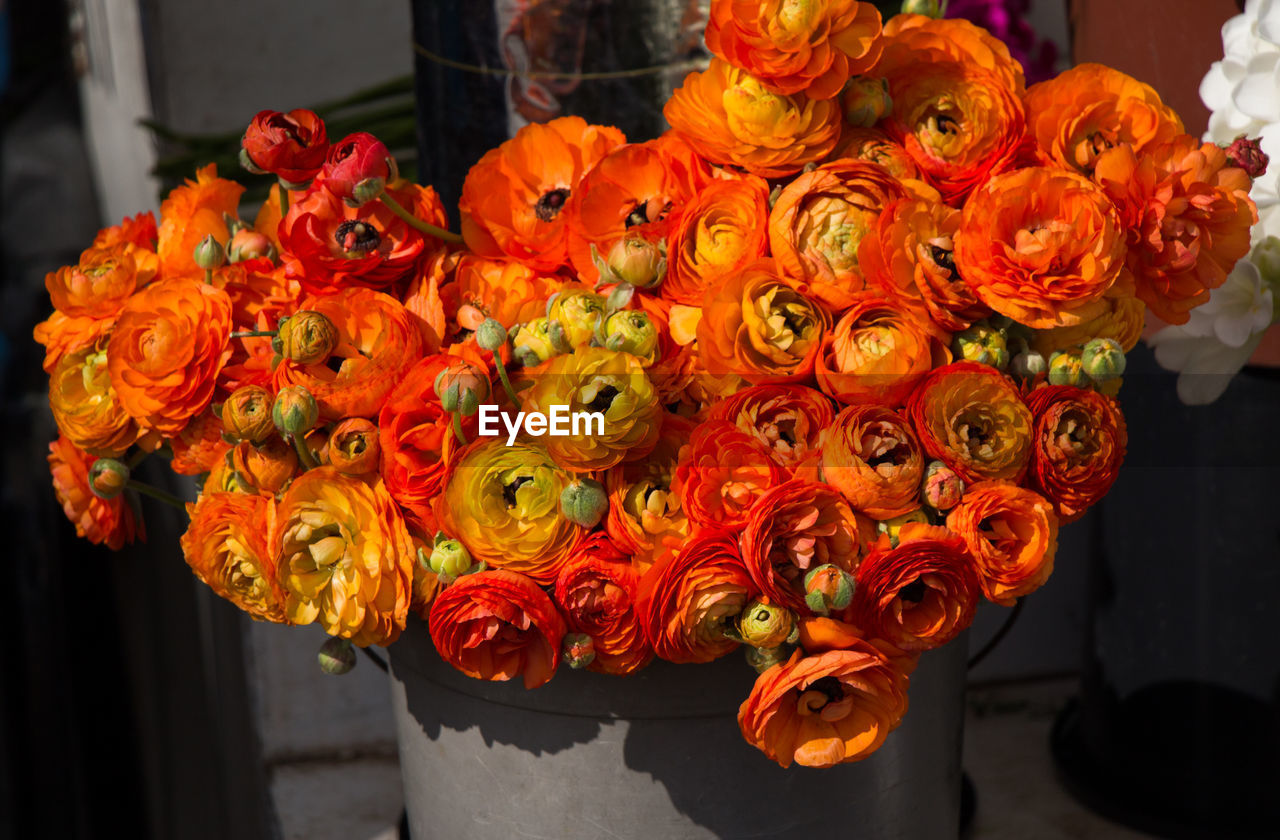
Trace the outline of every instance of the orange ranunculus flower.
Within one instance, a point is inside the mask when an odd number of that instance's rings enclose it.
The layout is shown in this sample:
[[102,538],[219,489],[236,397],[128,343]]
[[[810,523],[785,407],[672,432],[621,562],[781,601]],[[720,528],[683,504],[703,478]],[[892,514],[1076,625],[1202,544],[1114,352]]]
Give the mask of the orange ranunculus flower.
[[511,571],[491,570],[463,576],[437,596],[431,608],[429,629],[436,648],[444,659],[464,674],[476,679],[503,681],[521,676],[526,689],[537,688],[551,680],[559,665],[561,646],[567,627],[551,598],[531,579]]
[[33,339],[46,348],[42,365],[47,374],[52,374],[63,357],[70,353],[87,350],[109,333],[113,326],[112,319],[98,319],[87,317],[72,317],[55,310],[48,319],[36,325],[33,331]]
[[835,97],[850,77],[870,70],[880,55],[881,14],[872,3],[845,0],[823,3],[794,3],[777,0],[755,3],[713,0],[706,32],[707,47],[723,60],[758,77],[767,88],[783,94],[805,93],[815,100]]
[[55,308],[66,315],[76,317],[110,318],[118,313],[135,288],[151,281],[151,276],[140,276],[139,268],[126,246],[110,249],[91,248],[83,252],[77,265],[63,267],[46,275],[45,285]]
[[116,457],[124,453],[139,436],[138,425],[120,406],[107,369],[106,340],[105,335],[89,346],[62,356],[49,376],[49,403],[60,432],[75,446],[96,455]]
[[622,551],[603,534],[597,533],[587,540],[561,572],[555,584],[554,597],[564,616],[570,632],[583,633],[591,637],[596,655],[589,669],[597,672],[624,675],[646,666],[653,657],[653,649],[641,626],[635,608],[639,574]]
[[[450,324],[441,295],[441,290],[452,277],[462,253],[438,250],[427,256],[422,269],[409,282],[401,299],[404,306],[413,318],[423,338],[424,352],[437,353],[444,345],[451,329],[456,329],[456,324]],[[456,309],[452,309],[449,314],[456,316]]]
[[663,420],[661,432],[653,450],[645,458],[618,464],[606,471],[603,481],[609,496],[609,510],[603,525],[614,545],[633,558],[633,563],[646,567],[667,541],[682,541],[690,531],[689,522],[681,504],[681,497],[673,484],[681,448],[688,443],[694,427],[694,423],[676,415],[667,415]]
[[863,294],[829,332],[815,366],[819,388],[838,401],[848,404],[871,402],[891,407],[901,405],[924,375],[937,366],[947,363],[952,357],[936,327],[918,314],[906,311],[889,300],[872,294]]
[[486,257],[509,256],[536,271],[553,272],[568,262],[566,218],[563,212],[583,177],[601,158],[626,142],[624,135],[614,127],[591,125],[579,117],[568,116],[522,127],[515,136],[485,154],[466,176],[459,205],[463,235],[470,251]]
[[640,579],[636,599],[636,614],[657,656],[670,662],[681,663],[709,662],[732,651],[739,644],[726,636],[724,631],[753,598],[757,591],[739,553],[737,542],[730,534],[720,530],[705,530],[697,533],[658,560]]
[[1046,386],[1031,392],[1026,401],[1034,419],[1031,464],[1027,484],[1048,498],[1063,523],[1079,519],[1087,509],[1104,497],[1114,482],[1124,458],[1127,444],[1127,427],[1116,400],[1093,391],[1067,386]]
[[978,482],[968,487],[961,502],[947,514],[947,528],[962,538],[976,567],[982,591],[990,601],[1011,607],[1018,598],[1033,592],[1046,582],[1051,574],[1057,545],[1058,519],[1049,501],[1039,494],[1009,482]]
[[397,507],[380,482],[373,484],[343,475],[332,467],[324,466],[303,472],[289,486],[278,506],[276,534],[273,538],[274,566],[285,596],[284,608],[288,621],[301,625],[318,621],[329,635],[350,639],[356,646],[387,645],[396,639],[404,628],[411,596],[413,547]]
[[126,216],[120,224],[101,229],[96,236],[93,243],[93,248],[112,249],[121,245],[133,248],[130,252],[136,256],[138,250],[148,251],[154,254],[158,238],[158,229],[154,215],[149,211],[130,217]]
[[961,18],[937,19],[917,14],[899,14],[891,18],[884,27],[886,51],[891,44],[903,51],[916,51],[920,56],[919,60],[948,60],[970,65],[993,75],[1005,89],[1021,97],[1025,90],[1024,71],[1019,61],[1012,57],[1005,43],[983,28]]
[[877,165],[855,160],[840,160],[822,166],[796,178],[782,190],[769,216],[769,236],[771,251],[783,276],[800,290],[836,313],[850,306],[865,284],[858,260],[858,245],[887,204],[907,196],[902,184]]
[[854,599],[850,609],[855,624],[867,629],[868,633],[906,651],[923,651],[943,645],[968,627],[972,620],[980,590],[979,576],[961,538],[942,527],[912,521],[901,528],[897,546],[893,548],[887,535],[883,535],[858,569]]
[[458,261],[453,282],[444,285],[440,290],[441,299],[447,312],[454,313],[459,328],[474,331],[486,317],[492,317],[509,329],[519,324],[546,315],[546,300],[565,286],[564,280],[558,276],[542,273],[525,264],[513,260],[485,258],[465,255]]
[[765,180],[752,176],[714,181],[692,198],[670,232],[667,245],[668,271],[660,289],[663,298],[679,303],[699,306],[707,289],[717,285],[730,275],[765,256],[768,247],[767,230],[769,188]]
[[926,453],[948,465],[967,483],[996,479],[1019,480],[1027,466],[1031,452],[1032,416],[1011,381],[993,368],[973,362],[956,362],[937,369],[928,374],[911,396],[905,410]]
[[925,465],[921,447],[908,422],[896,412],[877,405],[851,405],[842,410],[831,424],[825,438],[821,454],[821,474],[824,481],[838,490],[855,510],[877,520],[889,519],[906,514],[919,507],[920,488]]
[[711,419],[731,421],[742,431],[754,437],[768,448],[774,461],[790,471],[814,461],[819,452],[823,432],[831,423],[834,413],[830,400],[819,391],[800,385],[759,385],[743,389],[727,399],[713,404],[710,413]]
[[257,620],[285,623],[284,594],[277,580],[269,540],[275,527],[276,501],[271,495],[215,492],[202,494],[198,502],[186,506],[190,523],[180,542],[184,557],[194,574],[219,596],[231,602]]
[[207,236],[211,235],[219,242],[225,245],[229,238],[225,215],[236,219],[239,200],[244,188],[236,182],[218,177],[216,165],[212,163],[196,171],[196,180],[187,179],[184,185],[175,188],[161,204],[157,250],[160,266],[159,274],[167,279],[183,276],[203,276],[203,271],[194,262],[194,248]]
[[829,157],[829,162],[844,159],[858,160],[879,165],[893,177],[900,181],[920,178],[919,170],[914,161],[903,146],[878,129],[850,127],[846,126],[839,142]]
[[1119,71],[1100,64],[1086,63],[1071,68],[1028,89],[1025,96],[1028,131],[1044,161],[1088,175],[1093,173],[1100,155],[1112,147],[1127,145],[1139,156],[1150,146],[1166,142],[1183,133],[1183,125],[1177,114],[1164,103],[1153,88]]
[[114,551],[137,538],[145,541],[145,531],[141,519],[136,517],[123,494],[107,501],[93,494],[88,483],[88,475],[96,457],[82,451],[64,437],[60,437],[50,443],[48,458],[54,490],[66,516],[74,524],[77,535],[95,544],[104,544]]
[[[1108,338],[1117,341],[1126,353],[1134,348],[1141,337],[1145,323],[1146,305],[1140,300],[1128,294],[1118,294],[1113,292],[1104,298],[1107,309],[1100,315],[1090,320],[1074,326],[1035,331],[1030,338],[1030,347],[1047,358],[1054,352],[1081,348],[1093,338]],[[1117,286],[1132,286],[1132,282],[1123,278],[1117,282]]]
[[793,288],[778,274],[772,260],[762,260],[746,268],[720,285],[707,290],[702,317],[697,327],[698,353],[707,371],[713,374],[736,373],[753,384],[802,381],[810,376],[830,319],[825,309]]
[[530,576],[543,585],[552,585],[584,535],[583,529],[566,519],[560,509],[560,494],[573,479],[572,474],[558,467],[541,444],[520,442],[508,447],[502,438],[480,438],[450,458],[442,492],[435,501],[435,512],[441,527],[448,535],[461,541],[475,560]]
[[283,318],[297,311],[302,289],[296,280],[288,277],[284,268],[276,265],[265,257],[225,265],[214,272],[214,284],[226,291],[232,303],[234,324],[245,329],[254,329],[258,323],[265,323],[273,327]]
[[599,272],[594,263],[592,246],[603,259],[624,235],[637,236],[654,243],[665,240],[674,221],[692,193],[686,180],[682,179],[660,143],[652,141],[622,146],[605,155],[583,177],[574,191],[566,212],[568,231],[567,247],[570,260],[580,280],[590,286],[599,279]]
[[739,529],[747,523],[750,508],[758,497],[785,479],[785,471],[771,459],[768,449],[754,437],[738,429],[733,423],[723,420],[712,420],[700,424],[694,431],[688,444],[681,451],[673,488],[680,496],[682,509],[691,522],[700,527]]
[[990,308],[1026,326],[1039,329],[1073,325],[1100,315],[1107,307],[1102,298],[1116,282],[1124,265],[1125,235],[1120,216],[1106,194],[1086,178],[1075,173],[1049,168],[1031,167],[995,177],[972,196],[964,208],[962,224],[955,238],[954,264],[979,299]]
[[1225,151],[1212,143],[1204,143],[1186,134],[1148,149],[1140,159],[1129,146],[1117,148],[1099,156],[1093,176],[1119,208],[1128,233],[1128,266],[1136,281],[1136,294],[1160,319],[1173,324],[1187,323],[1190,310],[1209,300],[1210,291],[1222,284],[1238,260],[1250,251],[1249,229],[1257,219],[1256,207],[1248,195],[1252,183],[1245,170],[1228,165]]
[[669,124],[703,156],[712,162],[737,166],[765,178],[782,178],[828,156],[838,140],[843,120],[837,99],[812,99],[802,92],[786,95],[770,92],[760,79],[715,57],[706,71],[690,73],[667,101],[663,113]]
[[749,511],[747,525],[741,536],[742,559],[758,589],[774,603],[806,613],[804,577],[817,566],[832,564],[852,574],[859,567],[872,532],[872,524],[855,513],[833,486],[793,478],[771,489],[759,497]]
[[174,455],[169,467],[176,473],[182,475],[197,475],[211,470],[224,456],[231,446],[222,438],[223,423],[208,407],[188,422],[180,432],[167,440]]
[[819,654],[834,650],[848,650],[868,643],[904,674],[909,676],[917,668],[920,653],[904,651],[881,639],[868,637],[863,630],[854,625],[835,617],[811,615],[798,617],[799,645],[806,654]]
[[260,446],[255,446],[247,442],[241,442],[230,450],[231,465],[240,479],[247,482],[252,489],[273,494],[281,492],[298,471],[298,457],[295,448],[277,437]]
[[[355,286],[384,289],[416,272],[426,251],[440,248],[440,241],[412,228],[380,201],[371,201],[356,207],[349,206],[322,184],[321,178],[294,201],[278,228],[287,276],[300,282],[304,290],[311,294],[324,294]],[[442,202],[432,188],[396,181],[387,188],[389,194],[418,218],[440,227],[448,225]]]
[[392,297],[369,289],[356,287],[344,289],[332,295],[307,298],[302,307],[325,315],[338,329],[339,342],[330,359],[325,364],[303,365],[286,359],[276,367],[273,379],[275,391],[287,385],[299,385],[308,389],[319,405],[321,419],[329,420],[377,414],[387,397],[422,355],[422,339],[418,328],[402,305]]
[[879,216],[874,226],[862,240],[858,250],[859,263],[869,286],[909,309],[921,313],[947,332],[963,331],[972,323],[991,314],[991,309],[981,302],[956,269],[953,256],[954,238],[960,227],[962,211],[937,202],[909,199],[895,203]]
[[[551,411],[557,406],[565,406],[564,428],[570,433],[549,436],[545,446],[558,465],[575,472],[586,472],[608,468],[623,461],[636,460],[647,455],[657,442],[665,412],[640,360],[631,354],[598,347],[584,347],[570,354],[558,355],[528,373],[534,383],[523,395],[524,409],[529,412],[540,412],[555,421]],[[578,426],[576,414],[603,414],[602,429],[589,422]]]
[[808,656],[797,650],[787,662],[773,666],[758,677],[748,698],[742,704],[737,718],[745,740],[786,769],[793,763],[811,767],[827,767],[863,759],[877,750],[906,713],[908,676],[871,643],[853,639],[849,648]]
[[210,404],[219,372],[230,356],[229,337],[232,325],[232,306],[225,292],[193,278],[171,278],[151,284],[131,297],[122,309],[107,345],[107,364],[120,406],[145,429],[153,429],[165,435],[174,435]]

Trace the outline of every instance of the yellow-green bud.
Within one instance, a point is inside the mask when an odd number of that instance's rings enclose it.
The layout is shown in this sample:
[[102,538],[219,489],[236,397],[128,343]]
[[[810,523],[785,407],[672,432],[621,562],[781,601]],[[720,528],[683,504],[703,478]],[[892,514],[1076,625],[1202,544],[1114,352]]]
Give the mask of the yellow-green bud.
[[847,124],[855,127],[870,128],[892,111],[892,100],[886,79],[866,76],[854,76],[846,85],[841,95],[841,102]]
[[533,367],[552,358],[560,353],[553,342],[549,332],[551,322],[544,317],[520,325],[515,329],[512,337],[513,347],[513,355],[524,367]]
[[352,643],[347,639],[335,637],[331,637],[322,644],[318,653],[318,659],[321,670],[326,674],[335,675],[340,675],[348,673],[356,666],[357,656]]
[[1081,364],[1085,373],[1096,382],[1104,383],[1122,376],[1126,368],[1126,361],[1123,349],[1119,342],[1109,338],[1095,338],[1084,346],[1081,356]]
[[339,342],[339,334],[337,328],[327,316],[313,310],[301,310],[279,323],[277,334],[280,345],[279,351],[283,357],[302,365],[316,365],[325,363]]
[[581,669],[587,667],[595,658],[594,642],[589,635],[580,633],[568,633],[563,637],[562,648],[562,658],[565,664],[574,669]]
[[[667,265],[664,242],[656,244],[640,236],[625,236],[613,245],[604,261],[614,282],[626,283],[639,288],[648,288],[658,285],[665,276]],[[602,280],[606,273],[602,271]]]
[[943,4],[938,0],[903,0],[901,8],[901,14],[918,14],[937,19],[942,17],[944,11]]
[[245,385],[236,389],[221,406],[221,416],[224,432],[236,441],[247,441],[255,445],[262,444],[276,434],[276,427],[273,418],[273,398],[266,388],[255,385]]
[[446,411],[458,411],[463,417],[475,414],[480,403],[490,396],[490,384],[487,376],[468,363],[460,359],[451,363],[437,375],[434,385],[435,391]]
[[223,245],[210,233],[198,243],[193,252],[194,261],[199,268],[206,270],[215,270],[223,266],[226,262],[226,254]]
[[[1255,246],[1248,258],[1258,269],[1263,281],[1274,289],[1280,285],[1280,238],[1273,236],[1267,236]],[[1277,296],[1277,303],[1280,304],[1280,296]]]
[[804,579],[806,593],[805,602],[815,614],[826,616],[832,610],[843,610],[851,603],[855,586],[854,578],[847,572],[832,564],[824,564],[809,571]]
[[116,459],[108,458],[99,458],[91,465],[88,475],[88,482],[91,492],[100,499],[109,500],[119,496],[126,486],[130,478],[131,471],[126,464]]
[[641,310],[624,310],[613,313],[605,323],[604,331],[605,335],[604,346],[608,349],[637,356],[647,362],[652,362],[658,346],[659,331],[647,313]]
[[757,648],[770,648],[778,646],[789,641],[794,641],[793,636],[797,629],[793,613],[788,609],[756,599],[744,608],[738,619],[738,632],[745,643]]
[[[600,295],[580,289],[573,289],[555,294],[549,302],[547,318],[558,323],[570,348],[586,347],[590,346],[598,328],[603,322],[606,310],[606,299]],[[556,337],[552,334],[553,343]]]
[[296,436],[303,435],[315,426],[319,418],[319,409],[315,399],[304,386],[291,385],[281,388],[277,394],[272,409],[272,419],[278,431],[284,436]]
[[953,351],[957,358],[979,363],[1002,369],[1008,364],[1009,356],[1005,337],[1000,331],[987,325],[975,324],[965,330],[955,334],[953,338]]
[[432,571],[438,574],[455,578],[465,574],[470,570],[473,564],[472,558],[465,546],[459,541],[455,539],[443,539],[438,535],[428,559],[428,565]]
[[352,202],[347,202],[355,206],[359,206],[376,199],[385,192],[386,179],[381,177],[370,177],[357,182],[352,189]]
[[1090,381],[1088,375],[1084,372],[1081,357],[1078,353],[1060,351],[1056,351],[1050,357],[1048,364],[1048,381],[1053,385],[1068,385],[1078,387],[1088,387]]
[[496,352],[507,342],[508,333],[504,326],[494,318],[486,318],[475,331],[476,343],[484,350]]
[[600,482],[590,479],[576,479],[565,486],[560,496],[560,509],[566,519],[585,528],[592,528],[600,522],[608,510],[608,498],[604,487]]

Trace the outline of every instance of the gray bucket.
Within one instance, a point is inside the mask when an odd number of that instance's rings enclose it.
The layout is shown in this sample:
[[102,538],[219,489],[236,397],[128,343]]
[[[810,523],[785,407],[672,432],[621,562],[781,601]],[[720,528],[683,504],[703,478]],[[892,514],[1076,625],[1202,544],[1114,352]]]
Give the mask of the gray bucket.
[[707,838],[923,838],[941,840],[958,836],[964,687],[968,634],[924,656],[911,678],[908,716],[877,753],[862,762],[821,770],[798,767],[783,770],[744,741],[736,723],[737,708],[749,692],[755,675],[738,653],[706,665],[677,665],[658,661],[628,678],[561,669],[549,684],[529,692],[518,683],[477,682],[456,671],[436,655],[422,622],[412,619],[407,631],[390,649],[393,700],[408,818],[412,840],[542,838],[549,840],[703,840]]

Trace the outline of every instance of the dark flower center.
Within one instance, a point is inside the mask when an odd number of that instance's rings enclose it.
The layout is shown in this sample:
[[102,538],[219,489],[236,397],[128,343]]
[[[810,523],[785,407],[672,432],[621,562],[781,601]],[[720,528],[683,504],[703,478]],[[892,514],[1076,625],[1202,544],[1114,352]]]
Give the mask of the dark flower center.
[[561,188],[545,192],[535,204],[534,211],[536,216],[540,221],[549,222],[555,218],[563,208],[570,195],[570,189]]
[[532,477],[520,476],[504,486],[502,492],[504,499],[507,503],[509,509],[516,507],[517,503],[517,491],[525,483],[532,481]]
[[820,692],[828,697],[829,702],[837,702],[844,698],[845,694],[844,687],[838,679],[831,676],[827,676],[819,679],[808,686],[808,690]]
[[358,220],[348,220],[339,225],[334,238],[338,245],[345,253],[361,255],[376,251],[380,244],[380,236],[376,228],[366,222]]
[[602,412],[606,412],[611,406],[613,399],[620,393],[618,389],[611,385],[607,385],[599,389],[593,400],[586,406],[595,411]]
[[922,601],[926,592],[926,585],[922,579],[918,578],[913,582],[902,588],[899,592],[899,597],[904,603],[914,606]]

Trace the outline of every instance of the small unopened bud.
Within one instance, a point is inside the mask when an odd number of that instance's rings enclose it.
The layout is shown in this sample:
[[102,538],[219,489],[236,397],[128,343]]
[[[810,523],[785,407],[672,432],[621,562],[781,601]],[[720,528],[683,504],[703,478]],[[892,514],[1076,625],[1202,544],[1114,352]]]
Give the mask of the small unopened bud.
[[519,325],[512,333],[513,355],[524,367],[533,367],[559,354],[551,338],[549,331],[551,323],[547,318],[543,317]]
[[892,111],[892,100],[886,79],[866,76],[854,76],[846,85],[841,95],[841,100],[846,122],[855,127],[870,128]]
[[279,351],[284,358],[302,365],[316,365],[325,363],[339,342],[339,333],[332,321],[322,313],[310,310],[300,310],[280,323],[277,334],[280,344]]
[[245,149],[241,148],[239,155],[239,162],[242,168],[254,175],[262,175],[267,174],[266,171],[255,165]]
[[477,328],[475,332],[476,343],[484,350],[495,352],[507,342],[508,333],[504,326],[494,318],[486,318]]
[[928,524],[928,516],[922,509],[918,508],[913,511],[890,519],[877,522],[877,529],[879,533],[888,535],[892,546],[897,547],[901,530],[904,525],[911,523],[921,523]]
[[275,435],[276,429],[273,419],[273,398],[266,388],[255,385],[245,385],[236,389],[223,404],[221,410],[222,425],[226,434],[238,441],[247,441],[256,445],[263,443]]
[[319,418],[319,407],[311,393],[303,386],[292,385],[281,388],[277,394],[272,409],[272,419],[277,429],[282,435],[289,436],[304,435],[315,426]]
[[428,564],[431,570],[437,574],[455,578],[465,574],[470,570],[473,564],[472,558],[465,546],[457,539],[438,538],[432,549],[428,559]]
[[738,631],[744,643],[760,648],[772,648],[793,640],[792,636],[796,629],[795,615],[788,609],[759,600],[754,600],[744,608],[738,619]]
[[568,484],[563,490],[560,497],[560,509],[566,519],[585,528],[592,528],[600,522],[608,510],[608,497],[602,484],[592,479],[576,479]]
[[487,374],[479,372],[473,365],[459,359],[450,363],[437,375],[434,385],[435,391],[446,411],[457,411],[466,417],[476,413],[480,404],[490,396],[490,384]]
[[941,0],[903,0],[901,8],[901,14],[918,14],[927,16],[935,19],[943,17],[943,10]]
[[1256,180],[1266,173],[1269,163],[1269,156],[1261,150],[1261,138],[1251,139],[1242,134],[1236,138],[1232,143],[1224,147],[1230,165],[1244,169],[1250,178]]
[[226,262],[226,253],[222,245],[213,235],[209,234],[198,243],[193,252],[194,261],[198,267],[207,271],[215,270],[223,266]]
[[594,643],[589,635],[580,633],[568,633],[563,637],[562,648],[562,658],[565,664],[574,669],[581,669],[586,667],[594,661],[595,657]]
[[608,349],[620,352],[625,352],[650,362],[658,346],[659,332],[649,315],[641,310],[622,310],[612,314],[605,323],[604,332],[605,337],[604,346]]
[[824,564],[809,571],[803,579],[806,593],[805,600],[810,609],[816,614],[825,616],[833,610],[837,611],[845,609],[851,603],[855,586],[854,577],[834,564]]
[[1103,383],[1116,379],[1123,375],[1126,368],[1126,360],[1122,346],[1114,339],[1095,338],[1084,346],[1081,356],[1081,362],[1084,372],[1096,382]]
[[357,665],[357,656],[354,648],[350,640],[336,637],[331,637],[322,644],[318,653],[318,659],[321,670],[326,674],[339,675],[348,673]]
[[91,492],[100,499],[109,500],[118,496],[125,488],[130,478],[131,471],[125,463],[116,459],[108,458],[99,458],[91,465],[88,475],[88,482]]
[[378,469],[380,464],[380,447],[377,426],[365,418],[350,418],[343,421],[331,432],[328,443],[328,455],[330,464],[344,474],[353,476],[370,473]]
[[248,260],[266,257],[275,258],[275,248],[270,239],[265,235],[247,227],[240,227],[232,236],[227,249],[231,264]]
[[1267,236],[1255,246],[1249,257],[1261,274],[1263,282],[1271,286],[1274,293],[1280,285],[1280,238],[1273,236]]
[[1002,369],[1008,364],[1009,356],[1005,337],[1000,331],[986,325],[976,324],[954,335],[952,347],[957,358],[980,363]]
[[613,279],[618,282],[624,282],[639,288],[648,288],[658,285],[664,279],[667,267],[665,251],[665,242],[654,243],[640,236],[625,236],[613,245],[604,261]]
[[[567,344],[567,349],[590,346],[598,328],[602,324],[606,310],[605,298],[597,294],[581,290],[556,293],[549,306],[548,319],[558,323],[563,332],[563,337]],[[557,337],[552,333],[553,343]]]
[[1043,355],[1036,351],[1028,350],[1015,355],[1010,363],[1009,372],[1015,376],[1025,379],[1030,379],[1043,373],[1047,370],[1047,363]]
[[376,199],[385,192],[386,180],[381,177],[370,177],[357,182],[352,189],[353,206],[358,206]]
[[1088,375],[1084,372],[1080,354],[1072,352],[1056,351],[1050,357],[1048,364],[1048,381],[1053,385],[1068,385],[1078,387],[1087,387],[1090,381]]
[[922,498],[925,504],[937,511],[948,511],[960,502],[964,493],[964,482],[956,472],[941,461],[929,462],[925,470],[922,485]]

